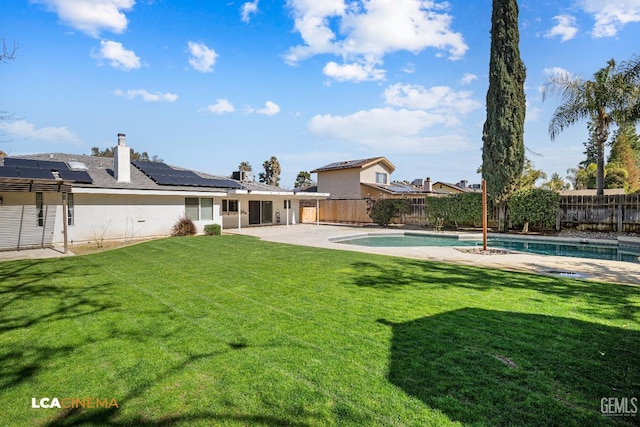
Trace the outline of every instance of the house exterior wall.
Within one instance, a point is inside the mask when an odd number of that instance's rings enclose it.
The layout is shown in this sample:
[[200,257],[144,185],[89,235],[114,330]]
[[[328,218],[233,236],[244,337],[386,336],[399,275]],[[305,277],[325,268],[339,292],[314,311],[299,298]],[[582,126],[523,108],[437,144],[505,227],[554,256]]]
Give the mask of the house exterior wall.
[[369,198],[376,198],[381,196],[377,192],[369,187],[361,186],[361,183],[376,183],[376,173],[384,173],[387,177],[387,185],[390,181],[391,172],[385,165],[380,162],[364,168],[358,168],[340,169],[318,172],[318,191],[322,193],[330,193],[332,198],[336,199]]
[[[256,225],[287,225],[287,210],[285,206],[284,200],[290,200],[291,207],[288,211],[288,225],[296,224],[300,222],[299,215],[299,199],[289,199],[285,196],[261,195],[258,194],[254,195],[233,195],[223,198],[229,200],[238,200],[240,208],[240,227],[246,227]],[[272,202],[272,221],[259,224],[249,224],[249,209],[250,201],[268,201]],[[238,212],[222,212],[222,225],[223,229],[238,229]],[[278,223],[278,216],[280,220]]]
[[376,173],[383,173],[387,175],[387,181],[385,184],[390,184],[390,176],[391,172],[381,163],[377,163],[361,170],[360,175],[360,182],[365,183],[376,183]]
[[[98,240],[131,240],[143,238],[169,236],[173,226],[181,217],[185,216],[185,198],[195,198],[199,196],[187,195],[94,194],[74,193],[74,213],[73,224],[68,227],[68,243],[81,242],[94,242]],[[213,198],[213,220],[202,220],[194,221],[198,233],[203,233],[205,225],[216,223],[222,225],[220,198],[202,194],[200,198]],[[58,220],[55,242],[62,243],[62,222]]]
[[455,194],[463,192],[463,190],[462,189],[458,190],[451,187],[452,186],[445,185],[441,183],[434,183],[432,189],[433,187],[433,191],[442,192],[453,194]]
[[332,198],[350,198],[359,197],[360,193],[360,169],[354,168],[349,169],[343,169],[318,172],[318,192],[323,193],[330,193]]

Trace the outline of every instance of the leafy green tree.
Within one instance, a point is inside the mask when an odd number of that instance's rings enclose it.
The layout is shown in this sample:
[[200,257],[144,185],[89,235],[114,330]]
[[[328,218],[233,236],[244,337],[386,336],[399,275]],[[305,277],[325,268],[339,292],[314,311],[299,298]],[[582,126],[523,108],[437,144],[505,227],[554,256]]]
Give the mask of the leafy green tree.
[[369,209],[369,216],[375,223],[381,226],[388,226],[394,216],[408,212],[410,205],[410,201],[407,199],[381,199],[373,202]]
[[270,159],[264,162],[263,165],[265,172],[259,172],[259,181],[266,184],[275,186],[279,186],[279,182],[280,180],[279,176],[281,172],[280,164],[278,160],[275,156],[271,156]]
[[538,188],[534,189],[526,189],[516,192],[509,200],[509,207],[510,217],[513,223],[517,225],[522,225],[524,233],[528,232],[529,223],[541,227],[550,227],[555,225],[556,215],[560,201],[560,194],[554,191]]
[[625,188],[627,183],[628,177],[628,172],[622,167],[615,165],[609,165],[605,170],[605,188],[610,189],[618,189]]
[[614,135],[607,166],[607,175],[605,178],[605,185],[608,188],[622,188],[620,187],[611,187],[607,186],[607,178],[611,186],[613,178],[608,179],[610,170],[614,170],[624,169],[626,172],[626,181],[623,186],[627,192],[634,192],[640,189],[640,151],[637,149],[640,148],[640,139],[637,134],[635,125],[626,124],[619,127]]
[[315,185],[315,184],[311,178],[311,176],[309,172],[305,171],[300,171],[297,176],[294,184],[294,188],[304,188],[309,187]]
[[541,188],[553,191],[559,192],[563,190],[567,190],[571,188],[571,184],[560,177],[559,173],[553,173],[550,179],[542,184]]
[[252,171],[252,167],[249,162],[245,161],[244,161],[239,164],[238,169],[240,171]]
[[593,137],[594,136],[595,124],[593,120],[589,119],[587,125],[588,133],[589,137],[587,141],[583,142],[585,149],[584,153],[586,159],[579,163],[579,167],[585,168],[592,163],[597,164],[597,156],[598,154],[597,145]]
[[518,189],[535,188],[537,181],[547,179],[546,173],[542,170],[535,169],[534,165],[529,158],[525,158],[524,168],[518,185]]
[[[146,151],[141,153],[135,151],[131,149],[130,157],[132,161],[143,161],[160,162],[164,161],[156,155],[150,157]],[[101,157],[105,157],[114,158],[114,150],[108,147],[102,151],[97,147],[91,147],[91,156]]]
[[506,209],[506,198],[517,188],[524,166],[524,145],[523,138],[525,113],[526,109],[524,87],[526,72],[519,51],[518,6],[516,0],[493,0],[490,61],[489,68],[489,86],[486,98],[487,117],[483,129],[482,175],[487,183],[487,191],[490,197],[500,208],[500,229],[504,229],[504,221]]
[[615,123],[619,124],[631,119],[631,106],[637,98],[639,84],[628,76],[629,72],[624,69],[620,71],[616,70],[615,59],[610,59],[607,66],[594,73],[594,79],[585,81],[580,77],[575,77],[565,73],[559,73],[552,76],[545,82],[543,89],[543,100],[551,95],[560,94],[562,103],[555,111],[549,123],[549,132],[551,139],[555,140],[559,133],[569,126],[583,119],[590,119],[594,125],[590,132],[591,138],[595,144],[597,154],[596,169],[596,187],[598,195],[602,195],[604,191],[605,160],[605,145],[608,139],[611,125]]

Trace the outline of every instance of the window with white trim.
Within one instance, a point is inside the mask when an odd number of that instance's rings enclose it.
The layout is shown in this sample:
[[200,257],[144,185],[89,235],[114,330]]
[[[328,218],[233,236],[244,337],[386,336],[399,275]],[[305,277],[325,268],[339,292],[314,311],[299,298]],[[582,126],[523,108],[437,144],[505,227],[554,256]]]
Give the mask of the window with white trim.
[[43,193],[41,192],[37,192],[35,193],[36,199],[36,205],[37,221],[37,225],[41,227],[44,226],[44,220],[43,199]]
[[67,193],[67,225],[71,226],[74,225],[74,195],[71,193]]
[[378,184],[387,184],[387,176],[389,176],[385,173],[376,172],[376,176],[375,176],[377,185]]

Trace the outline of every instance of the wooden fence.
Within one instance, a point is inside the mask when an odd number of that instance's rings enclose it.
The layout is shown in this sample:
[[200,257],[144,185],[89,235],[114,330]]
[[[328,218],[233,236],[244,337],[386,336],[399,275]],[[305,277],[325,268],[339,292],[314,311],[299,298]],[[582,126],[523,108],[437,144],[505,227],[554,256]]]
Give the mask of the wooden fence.
[[[581,230],[613,231],[628,232],[640,232],[640,193],[630,195],[600,196],[562,196],[557,215],[556,228],[577,228]],[[362,199],[358,200],[324,200],[319,202],[320,211],[319,220],[323,222],[365,223],[373,223],[367,212],[372,201]],[[396,223],[419,225],[429,225],[425,213],[425,198],[414,198],[408,213],[394,219]],[[489,210],[489,225],[497,225],[497,210]]]
[[640,232],[640,194],[632,194],[628,195],[600,196],[562,196],[557,221],[560,228],[578,228],[582,230],[616,231],[623,232]]

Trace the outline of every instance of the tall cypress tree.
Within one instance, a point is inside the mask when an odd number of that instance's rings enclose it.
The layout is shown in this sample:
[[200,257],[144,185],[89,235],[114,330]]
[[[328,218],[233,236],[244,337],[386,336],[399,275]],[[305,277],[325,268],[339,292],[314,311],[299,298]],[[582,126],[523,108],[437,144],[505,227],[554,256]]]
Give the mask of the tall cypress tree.
[[525,68],[519,52],[518,6],[516,0],[493,0],[489,86],[486,98],[487,117],[483,129],[482,177],[486,180],[488,195],[493,201],[504,207],[506,199],[515,188],[522,173],[525,159],[523,136],[524,132],[525,104],[524,83],[526,75]]

